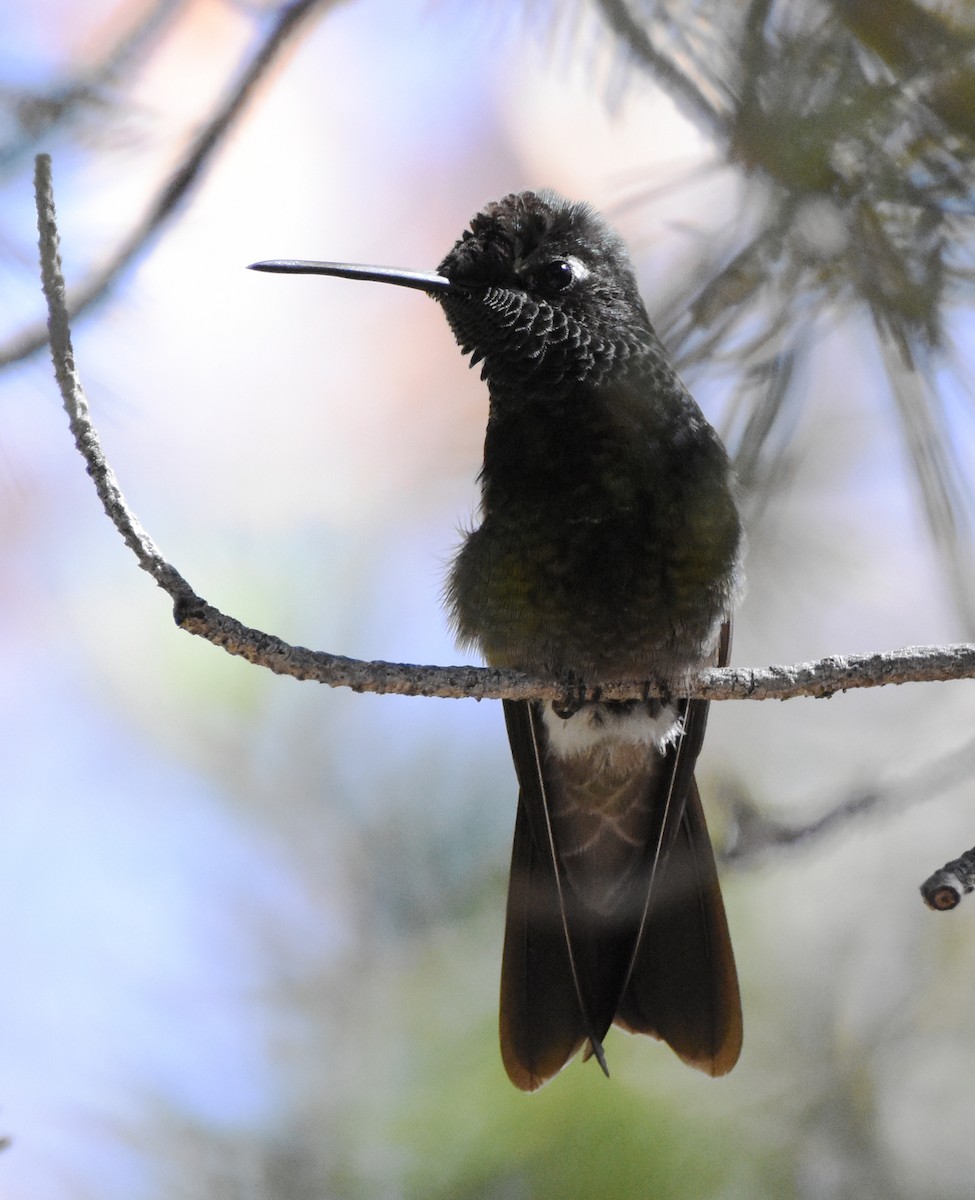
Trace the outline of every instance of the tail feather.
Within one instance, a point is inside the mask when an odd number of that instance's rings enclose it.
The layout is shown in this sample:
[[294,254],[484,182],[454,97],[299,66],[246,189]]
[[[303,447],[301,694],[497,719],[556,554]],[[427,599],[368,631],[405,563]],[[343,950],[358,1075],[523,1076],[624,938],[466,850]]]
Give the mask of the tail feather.
[[696,785],[693,781],[685,800],[680,824],[663,869],[654,886],[644,929],[635,949],[631,971],[616,1014],[615,1022],[632,1032],[649,1034],[666,1041],[685,1062],[715,1076],[727,1073],[737,1063],[742,1043],[742,1021],[738,983],[731,942],[712,852]]
[[505,702],[505,714],[520,787],[511,866],[501,986],[500,1034],[503,1060],[510,1079],[522,1090],[536,1090],[585,1047],[605,1065],[601,1042],[612,1023],[662,1039],[685,1061],[715,1076],[729,1071],[738,1059],[742,1035],[740,1003],[733,953],[713,856],[693,772],[703,738],[708,705],[698,700],[685,705],[683,734],[646,773],[647,802],[640,807],[648,814],[642,857],[611,909],[593,902],[601,890],[580,886],[579,848],[571,846],[569,870],[559,847],[560,820],[553,821],[553,799],[563,804],[565,789],[559,794],[558,761],[546,756],[546,734],[538,702]]

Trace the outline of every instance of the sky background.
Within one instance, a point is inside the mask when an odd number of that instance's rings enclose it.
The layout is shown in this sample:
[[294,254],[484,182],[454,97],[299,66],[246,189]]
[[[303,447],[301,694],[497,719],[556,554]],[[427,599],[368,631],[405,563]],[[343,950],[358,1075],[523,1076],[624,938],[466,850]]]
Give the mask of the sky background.
[[[713,706],[700,778],[720,838],[724,795],[741,794],[781,820],[806,820],[867,788],[900,788],[901,801],[821,842],[727,874],[725,888],[745,1002],[746,1048],[735,1074],[717,1084],[685,1070],[660,1046],[612,1035],[610,1084],[579,1063],[530,1100],[507,1085],[495,1045],[497,986],[515,787],[498,705],[354,695],[267,675],[175,630],[166,597],[141,573],[102,513],[68,433],[48,364],[41,358],[0,375],[0,828],[0,911],[7,915],[0,993],[0,1131],[14,1140],[0,1159],[0,1196],[21,1200],[171,1196],[968,1196],[974,1166],[975,924],[966,909],[942,918],[922,908],[917,884],[972,841],[970,777],[939,785],[931,768],[970,738],[975,707],[969,684],[911,686],[813,701]],[[238,619],[294,642],[357,657],[446,664],[460,661],[438,600],[446,565],[474,511],[487,395],[459,354],[437,307],[418,294],[337,280],[276,278],[243,269],[262,257],[328,258],[433,268],[484,201],[524,187],[547,185],[604,209],[632,246],[649,312],[718,231],[762,202],[760,187],[720,166],[714,149],[642,76],[622,70],[593,18],[552,20],[575,7],[377,0],[335,6],[285,54],[176,221],[151,243],[108,302],[75,327],[76,358],[108,456],[142,524],[200,594]],[[864,319],[854,312],[821,313],[781,495],[749,531],[749,592],[736,626],[735,661],[756,666],[963,637],[935,567]],[[97,140],[69,129],[50,141],[68,285],[101,260],[144,205],[254,34],[248,10],[202,0],[187,4]],[[36,88],[96,59],[134,18],[131,4],[1,3],[0,79]],[[39,315],[29,155],[0,194],[0,318],[5,338]],[[727,416],[727,393],[716,371],[687,379],[715,424]]]

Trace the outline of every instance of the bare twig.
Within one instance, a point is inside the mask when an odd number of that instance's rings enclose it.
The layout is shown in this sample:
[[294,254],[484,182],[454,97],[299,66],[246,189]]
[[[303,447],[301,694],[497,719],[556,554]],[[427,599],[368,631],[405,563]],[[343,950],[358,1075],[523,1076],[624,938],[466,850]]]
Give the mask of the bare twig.
[[937,911],[947,911],[957,907],[963,897],[975,890],[975,847],[932,874],[920,887],[922,897],[928,906]]
[[[72,295],[69,309],[72,319],[106,296],[118,278],[157,231],[174,212],[197,180],[234,122],[241,113],[261,80],[290,37],[316,7],[324,4],[327,0],[295,0],[280,10],[267,34],[245,68],[239,81],[198,135],[182,162],[167,181],[142,219],[122,242],[111,259],[99,269]],[[47,344],[47,335],[42,325],[23,330],[0,349],[0,368],[30,357]]]
[[[274,636],[247,627],[206,603],[158,550],[127,505],[102,450],[75,367],[60,261],[49,155],[37,157],[35,178],[43,285],[49,311],[50,344],[56,375],[74,438],[105,509],[139,563],[173,600],[175,620],[181,628],[275,673],[364,691],[459,698],[562,698],[565,688],[556,682],[535,680],[518,672],[462,666],[440,667],[361,661],[287,644]],[[975,643],[940,647],[916,647],[891,653],[827,658],[814,663],[760,669],[737,667],[705,671],[687,687],[686,695],[709,700],[790,698],[798,696],[829,696],[839,691],[899,683],[975,677]],[[606,685],[573,698],[625,699],[654,693],[647,680]]]

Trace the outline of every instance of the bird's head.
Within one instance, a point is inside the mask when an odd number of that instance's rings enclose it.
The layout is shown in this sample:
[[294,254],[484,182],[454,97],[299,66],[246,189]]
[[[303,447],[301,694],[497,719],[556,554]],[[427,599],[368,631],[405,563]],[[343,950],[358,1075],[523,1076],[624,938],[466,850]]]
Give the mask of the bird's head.
[[489,204],[475,217],[433,274],[341,263],[282,260],[254,263],[254,269],[290,273],[315,273],[385,282],[425,291],[441,303],[460,346],[473,363],[483,361],[482,375],[493,389],[527,395],[543,393],[552,397],[581,384],[597,386],[628,358],[652,341],[653,335],[624,243],[589,205],[567,201],[552,191],[514,193]]

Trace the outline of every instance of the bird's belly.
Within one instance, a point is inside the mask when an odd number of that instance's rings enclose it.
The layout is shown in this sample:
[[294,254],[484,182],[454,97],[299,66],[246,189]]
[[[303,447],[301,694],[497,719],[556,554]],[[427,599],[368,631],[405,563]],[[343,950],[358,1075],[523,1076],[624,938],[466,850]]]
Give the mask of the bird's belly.
[[676,531],[658,522],[653,513],[625,511],[604,519],[557,519],[550,513],[538,511],[514,517],[493,512],[468,537],[455,562],[448,593],[461,642],[478,647],[491,665],[579,680],[588,685],[623,679],[641,679],[676,689],[708,659],[728,607],[735,564],[734,546],[717,551],[687,528]]
[[461,643],[479,648],[489,664],[590,684],[627,679],[639,679],[677,689],[690,671],[707,659],[723,615],[722,595],[701,595],[691,604],[676,606],[653,575],[638,576],[628,570],[608,570],[597,576],[563,571],[561,565],[515,552],[502,556],[491,554],[460,585],[455,574],[451,603]]

